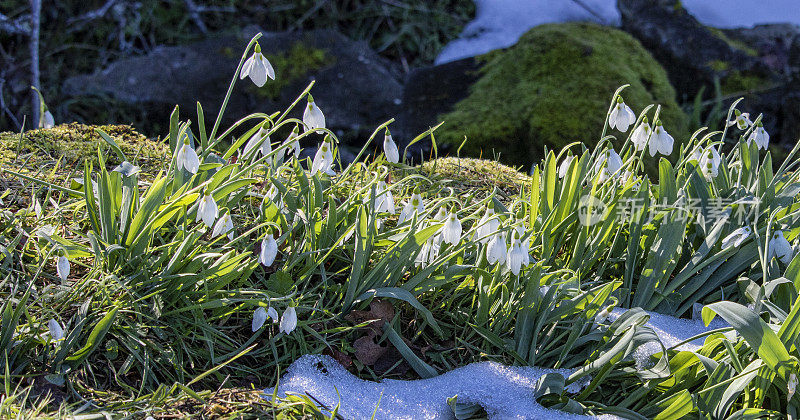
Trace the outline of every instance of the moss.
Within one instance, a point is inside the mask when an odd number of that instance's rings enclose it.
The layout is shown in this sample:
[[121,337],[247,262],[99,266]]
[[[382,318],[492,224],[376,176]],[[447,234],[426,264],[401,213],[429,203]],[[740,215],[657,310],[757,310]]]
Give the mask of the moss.
[[95,129],[101,129],[112,137],[129,159],[147,171],[162,167],[165,160],[170,154],[168,146],[161,142],[148,139],[127,125],[111,125],[93,126],[75,123],[59,125],[50,129],[41,129],[28,131],[23,134],[8,132],[0,133],[0,166],[8,168],[17,168],[23,165],[29,168],[37,168],[59,159],[69,166],[73,167],[87,159],[96,164],[98,147],[103,151],[109,165],[115,165],[121,162]]
[[599,138],[612,94],[621,84],[631,84],[623,93],[624,100],[637,112],[651,103],[662,104],[661,118],[667,129],[678,141],[686,137],[687,118],[675,101],[675,92],[669,83],[665,71],[645,49],[631,36],[619,30],[586,23],[543,24],[526,33],[515,46],[483,58],[487,61],[482,70],[483,76],[473,85],[469,96],[457,104],[452,112],[440,117],[446,123],[437,133],[436,139],[458,147],[466,134],[468,140],[461,153],[473,156],[490,155],[493,151],[501,153],[501,161],[525,166],[542,157],[544,146],[557,149],[577,140],[592,144]]
[[729,67],[729,63],[726,62],[721,60],[712,60],[707,63],[706,63],[708,67],[717,72],[721,72],[727,70]]
[[280,97],[281,91],[286,87],[314,71],[334,63],[335,57],[327,54],[325,50],[312,47],[300,42],[295,42],[287,52],[276,54],[264,54],[270,62],[275,70],[276,80],[269,80],[263,87],[259,88],[255,85],[249,84],[248,89],[256,95],[276,100]]
[[530,177],[515,169],[492,160],[482,159],[446,157],[427,161],[418,167],[421,173],[440,185],[453,188],[457,192],[476,192],[483,196],[490,193],[496,188],[501,191],[501,195],[508,197],[518,194],[523,187],[530,184]]
[[735,49],[739,50],[750,56],[754,57],[758,56],[758,51],[745,43],[739,40],[732,39],[727,36],[723,31],[717,28],[709,26],[705,26],[706,29],[719,39],[727,43],[731,47]]
[[723,95],[727,95],[753,91],[763,89],[771,84],[770,79],[762,75],[754,74],[738,71],[731,71],[721,82],[721,90]]

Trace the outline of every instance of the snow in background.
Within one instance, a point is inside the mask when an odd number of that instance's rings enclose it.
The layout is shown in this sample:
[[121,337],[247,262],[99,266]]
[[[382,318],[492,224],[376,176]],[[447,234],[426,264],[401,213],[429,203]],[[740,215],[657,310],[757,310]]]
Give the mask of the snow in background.
[[[616,5],[616,0],[474,0],[476,4],[476,18],[466,25],[459,38],[448,44],[440,53],[435,62],[439,64],[477,55],[513,45],[529,29],[540,24],[573,21],[586,21],[612,25],[620,25],[620,15]],[[800,25],[800,0],[683,0],[681,4],[703,24],[724,28],[737,27],[748,27],[758,24],[788,22]]]
[[[388,380],[377,382],[362,380],[354,376],[331,357],[316,355],[304,355],[295,361],[281,380],[278,389],[279,395],[283,396],[287,393],[307,394],[324,406],[331,409],[340,403],[339,414],[348,419],[370,419],[378,406],[375,419],[451,419],[453,415],[447,403],[447,399],[457,395],[459,402],[478,403],[486,410],[490,419],[541,419],[564,420],[594,418],[614,420],[616,416],[587,417],[544,408],[535,401],[534,394],[537,380],[546,373],[557,372],[566,376],[570,371],[524,367],[508,367],[492,362],[479,362],[455,369],[434,378],[410,381]],[[577,387],[568,387],[569,392],[578,392]]]

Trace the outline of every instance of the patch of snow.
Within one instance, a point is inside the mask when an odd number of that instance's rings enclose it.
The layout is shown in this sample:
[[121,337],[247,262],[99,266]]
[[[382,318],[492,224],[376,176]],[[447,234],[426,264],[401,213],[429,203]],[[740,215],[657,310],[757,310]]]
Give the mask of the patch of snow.
[[760,24],[775,23],[791,23],[800,25],[800,4],[795,0],[682,0],[682,5],[699,21],[704,24],[722,28],[749,27]]
[[616,7],[616,0],[475,0],[477,17],[466,25],[459,38],[446,45],[435,61],[436,65],[486,53],[496,49],[505,48],[515,44],[521,35],[531,28],[540,24],[573,21],[587,21],[619,26],[620,14]]
[[[531,28],[542,24],[575,21],[586,21],[616,26],[620,25],[620,14],[617,8],[617,0],[475,0],[476,8],[476,18],[466,24],[459,38],[446,45],[435,61],[436,65],[486,53],[494,50],[508,47],[516,43],[521,35]],[[757,24],[786,22],[800,24],[800,7],[796,0],[682,0],[683,6],[703,24],[724,28],[753,26]]]
[[[359,379],[350,373],[331,357],[319,355],[304,355],[294,362],[279,383],[278,394],[284,396],[288,393],[307,394],[325,407],[331,409],[340,403],[339,414],[348,419],[368,419],[376,412],[375,419],[451,419],[453,415],[447,403],[447,399],[457,395],[459,402],[480,404],[489,414],[489,418],[500,419],[583,419],[590,418],[613,419],[617,417],[607,415],[596,417],[581,416],[545,408],[536,402],[534,395],[537,380],[544,374],[554,372],[569,375],[569,370],[544,369],[532,367],[508,367],[492,362],[474,363],[429,379],[407,381],[397,380],[387,380],[376,382]],[[573,383],[572,393],[580,390]]]
[[[653,330],[667,349],[694,336],[716,329],[730,326],[719,317],[715,317],[707,328],[703,323],[701,319],[684,319],[658,313],[654,312],[646,311],[650,317],[646,325],[653,329]],[[704,343],[705,337],[679,345],[676,349],[680,351],[697,351]],[[608,318],[608,320],[613,322],[628,309],[618,308],[614,308]],[[658,352],[660,352],[660,347],[653,343]]]

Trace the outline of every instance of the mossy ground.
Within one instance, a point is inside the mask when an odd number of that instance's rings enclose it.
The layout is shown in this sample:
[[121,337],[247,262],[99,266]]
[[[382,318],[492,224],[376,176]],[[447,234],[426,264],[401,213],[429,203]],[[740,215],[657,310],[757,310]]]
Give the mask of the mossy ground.
[[453,111],[440,117],[446,124],[437,132],[438,140],[457,146],[467,137],[462,153],[473,156],[490,156],[499,152],[501,161],[521,165],[528,165],[542,156],[545,146],[556,150],[573,141],[584,141],[590,148],[598,140],[597,133],[601,131],[612,94],[622,84],[631,84],[623,93],[624,100],[637,113],[650,104],[660,104],[663,124],[679,143],[687,138],[687,118],[675,101],[675,93],[664,70],[648,52],[631,36],[616,29],[583,23],[541,25],[526,33],[516,45],[507,50],[491,53],[483,57],[486,63],[482,70],[483,76],[473,85],[470,95],[455,106]]
[[0,133],[0,167],[27,172],[47,170],[55,173],[82,169],[84,160],[90,160],[95,166],[98,162],[97,152],[99,148],[104,154],[109,165],[120,164],[119,160],[99,134],[98,129],[103,131],[112,137],[129,159],[147,171],[152,171],[163,166],[170,155],[169,147],[160,141],[149,139],[126,125],[109,125],[93,126],[75,123],[61,125],[48,129],[29,130],[23,134],[8,132]]
[[499,198],[512,196],[519,193],[522,188],[530,184],[530,177],[515,169],[492,160],[485,159],[444,157],[425,162],[418,167],[420,172],[431,180],[439,182],[441,186],[453,188],[457,193],[468,191],[474,192],[486,196],[496,188],[501,193]]

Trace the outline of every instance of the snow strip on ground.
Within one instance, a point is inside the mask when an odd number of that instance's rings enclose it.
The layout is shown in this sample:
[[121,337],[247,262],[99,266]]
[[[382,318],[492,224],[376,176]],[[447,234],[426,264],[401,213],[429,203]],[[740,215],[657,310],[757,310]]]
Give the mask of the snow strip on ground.
[[478,403],[484,408],[492,419],[582,419],[591,418],[614,419],[614,416],[587,417],[544,408],[535,401],[534,394],[537,379],[546,373],[555,372],[567,375],[569,371],[526,367],[508,367],[492,362],[474,363],[429,379],[407,381],[391,380],[376,382],[359,379],[350,373],[331,357],[319,355],[304,355],[294,362],[280,382],[278,392],[283,397],[286,393],[305,394],[311,396],[325,407],[332,408],[340,403],[339,413],[347,419],[370,419],[378,404],[376,419],[449,419],[453,416],[446,399],[458,395],[458,402]]
[[[574,21],[586,21],[618,26],[620,22],[620,14],[616,6],[617,0],[475,0],[477,17],[466,25],[459,38],[449,43],[440,53],[435,62],[440,64],[486,53],[493,50],[512,46],[528,29],[541,24]],[[757,24],[786,22],[800,25],[800,3],[796,0],[683,0],[682,5],[703,24],[722,28],[743,27],[750,27]]]
[[[669,348],[694,336],[716,329],[730,326],[718,317],[715,317],[707,328],[700,319],[684,319],[648,311],[646,311],[650,316],[649,320],[645,325],[651,327],[665,347]],[[680,351],[696,351],[704,344],[705,337],[680,345],[676,349]],[[614,308],[609,316],[609,321],[614,321],[628,309]]]

